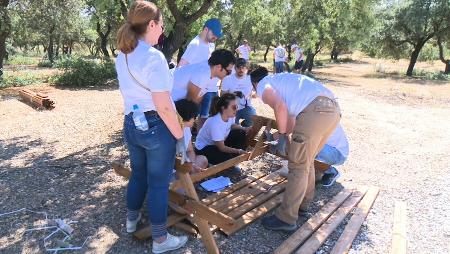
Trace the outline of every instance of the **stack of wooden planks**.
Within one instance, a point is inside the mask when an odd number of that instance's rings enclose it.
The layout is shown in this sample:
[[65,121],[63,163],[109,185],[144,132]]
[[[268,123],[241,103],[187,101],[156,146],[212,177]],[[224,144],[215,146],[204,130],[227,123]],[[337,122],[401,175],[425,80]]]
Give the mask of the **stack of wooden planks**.
[[53,101],[46,95],[41,93],[37,93],[32,91],[28,89],[21,89],[20,91],[19,89],[19,94],[24,101],[29,103],[39,108],[52,109],[54,108],[54,101]]
[[306,222],[273,252],[278,254],[289,253],[303,253],[301,254],[315,253],[331,234],[351,212],[353,214],[343,232],[330,253],[346,253],[350,248],[352,243],[369,212],[379,192],[379,188],[375,187],[363,188],[355,190],[349,190],[345,189],[339,193],[322,208],[319,212],[314,215]]

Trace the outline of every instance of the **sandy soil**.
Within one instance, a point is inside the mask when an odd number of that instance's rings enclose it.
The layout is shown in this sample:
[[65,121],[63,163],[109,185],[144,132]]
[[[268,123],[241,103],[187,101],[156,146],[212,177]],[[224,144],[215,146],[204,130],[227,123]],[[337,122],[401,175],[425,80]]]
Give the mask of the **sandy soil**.
[[[351,151],[348,162],[339,169],[343,177],[331,188],[316,187],[317,197],[309,215],[316,213],[324,203],[343,188],[364,185],[375,185],[381,188],[380,194],[357,238],[354,242],[350,253],[388,253],[391,246],[394,202],[398,200],[406,201],[408,212],[408,253],[450,253],[450,186],[446,181],[450,176],[450,84],[378,75],[374,72],[375,61],[362,59],[357,63],[328,65],[315,71],[316,77],[323,81],[339,98],[343,114],[342,122],[350,139]],[[83,242],[86,237],[91,237],[83,253],[149,253],[150,241],[142,242],[135,240],[124,231],[125,210],[124,193],[126,182],[111,171],[109,164],[110,160],[127,158],[121,137],[122,121],[122,100],[116,87],[97,89],[57,89],[46,85],[29,87],[34,90],[45,92],[56,101],[56,108],[51,111],[38,111],[19,101],[14,89],[0,91],[0,214],[25,207],[38,211],[48,212],[49,217],[60,217],[78,221],[72,243],[76,245]],[[15,215],[0,217],[0,253],[44,253],[42,241],[45,232],[24,233],[25,229],[41,224],[43,216],[22,213]],[[276,233],[264,230],[258,221],[230,237],[214,234],[222,253],[270,253],[290,235],[285,233]],[[281,162],[269,156],[252,163],[245,163],[242,167],[246,173],[262,170],[276,170]],[[188,246],[175,253],[205,253],[200,240],[190,236]],[[327,253],[342,230],[342,225],[317,253]],[[271,111],[256,101],[258,113],[271,116]],[[392,63],[384,61],[388,68],[399,68],[403,63]],[[300,218],[299,223],[303,222],[308,218]]]

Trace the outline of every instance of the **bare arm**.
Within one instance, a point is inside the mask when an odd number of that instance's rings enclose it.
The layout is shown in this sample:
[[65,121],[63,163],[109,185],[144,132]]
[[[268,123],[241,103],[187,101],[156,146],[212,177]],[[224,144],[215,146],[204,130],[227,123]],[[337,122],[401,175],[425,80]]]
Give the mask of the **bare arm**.
[[241,154],[245,153],[245,151],[241,149],[238,149],[226,146],[224,143],[224,141],[215,141],[214,143],[218,148],[221,151],[225,153],[232,153]]
[[262,94],[262,99],[264,103],[269,105],[274,111],[277,124],[279,132],[281,133],[285,133],[287,132],[288,120],[289,117],[287,105],[285,103],[276,93],[274,89],[269,87],[265,89],[263,95]]
[[164,92],[152,92],[152,99],[155,105],[158,114],[166,125],[172,134],[177,140],[183,137],[183,131],[178,121],[177,114],[173,105],[172,100],[168,91]]
[[296,117],[292,116],[289,116],[288,118],[287,129],[286,133],[288,133],[288,134],[293,132],[295,125],[296,121]]
[[201,90],[200,88],[191,82],[189,82],[188,86],[188,90],[187,99],[191,100],[198,104],[200,103],[202,98],[199,94]]
[[181,58],[177,66],[178,67],[179,67],[189,64],[189,63],[186,59],[182,58]]

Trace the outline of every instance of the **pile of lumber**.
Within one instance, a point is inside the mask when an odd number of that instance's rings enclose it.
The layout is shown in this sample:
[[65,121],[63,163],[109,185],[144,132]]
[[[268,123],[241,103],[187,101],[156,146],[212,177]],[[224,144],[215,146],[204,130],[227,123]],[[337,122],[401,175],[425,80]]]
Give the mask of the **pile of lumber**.
[[379,192],[379,188],[375,187],[369,188],[363,188],[355,190],[349,190],[345,189],[339,193],[322,208],[319,212],[314,215],[306,222],[293,234],[278,247],[274,252],[278,254],[293,253],[311,254],[315,253],[331,234],[351,212],[352,215],[345,228],[342,234],[337,241],[330,253],[336,254],[339,253],[346,253],[350,248],[352,243],[369,212]]
[[41,93],[37,93],[32,91],[28,89],[21,89],[20,91],[19,89],[19,94],[24,101],[33,105],[39,108],[52,109],[54,108],[54,101],[53,101],[46,95]]

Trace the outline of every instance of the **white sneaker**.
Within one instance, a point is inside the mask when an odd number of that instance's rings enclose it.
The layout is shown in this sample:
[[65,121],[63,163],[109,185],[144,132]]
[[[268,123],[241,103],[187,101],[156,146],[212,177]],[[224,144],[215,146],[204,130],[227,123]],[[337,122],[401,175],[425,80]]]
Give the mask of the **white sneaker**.
[[142,216],[141,217],[141,213],[140,212],[137,219],[132,221],[127,218],[126,225],[126,229],[128,233],[132,233],[136,231],[137,225],[139,221],[140,221]]
[[185,236],[174,236],[168,233],[167,234],[167,238],[164,242],[160,243],[153,241],[152,252],[155,253],[163,253],[181,248],[185,245],[189,237]]

